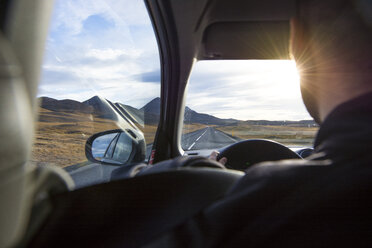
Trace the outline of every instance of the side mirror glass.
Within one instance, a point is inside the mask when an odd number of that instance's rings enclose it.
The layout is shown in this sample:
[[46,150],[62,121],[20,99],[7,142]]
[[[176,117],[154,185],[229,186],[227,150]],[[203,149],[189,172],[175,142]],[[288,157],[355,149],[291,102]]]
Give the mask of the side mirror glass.
[[86,145],[86,156],[90,161],[95,162],[106,164],[122,165],[127,164],[133,162],[142,162],[145,157],[145,144],[143,139],[139,140],[137,135],[132,131],[128,130],[125,131],[121,130],[111,130],[95,134],[88,139]]

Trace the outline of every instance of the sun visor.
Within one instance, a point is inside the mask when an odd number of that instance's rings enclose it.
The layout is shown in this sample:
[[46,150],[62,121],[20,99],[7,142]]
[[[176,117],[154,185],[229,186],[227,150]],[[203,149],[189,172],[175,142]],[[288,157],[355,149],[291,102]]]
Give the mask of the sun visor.
[[202,41],[204,50],[199,53],[199,60],[222,59],[289,59],[289,21],[260,21],[258,22],[219,22],[211,24],[205,29]]

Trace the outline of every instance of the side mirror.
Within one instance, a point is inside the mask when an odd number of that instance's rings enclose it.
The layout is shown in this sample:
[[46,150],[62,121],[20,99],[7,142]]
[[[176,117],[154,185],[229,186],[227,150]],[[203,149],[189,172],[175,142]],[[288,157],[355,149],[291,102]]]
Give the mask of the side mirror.
[[117,129],[102,132],[92,135],[87,141],[85,147],[86,156],[89,161],[97,163],[115,165],[123,165],[131,163],[139,162],[143,162],[145,158],[146,148],[145,141],[142,134],[136,133],[131,130],[125,130]]

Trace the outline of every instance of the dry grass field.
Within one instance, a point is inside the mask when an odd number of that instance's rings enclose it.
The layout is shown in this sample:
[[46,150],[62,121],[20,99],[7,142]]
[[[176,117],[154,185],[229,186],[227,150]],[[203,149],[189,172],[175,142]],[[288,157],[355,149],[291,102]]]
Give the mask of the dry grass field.
[[[33,147],[32,157],[31,161],[39,165],[55,165],[61,167],[82,163],[87,161],[85,154],[85,144],[87,139],[92,135],[98,132],[110,130],[119,128],[114,121],[98,118],[90,114],[51,111],[41,108],[39,110],[39,120],[37,124],[36,134]],[[140,130],[144,133],[147,145],[153,143],[156,132],[157,126],[153,125],[147,125],[144,127],[139,126]],[[203,125],[193,125],[186,125],[186,131],[191,132],[206,127]]]
[[139,126],[139,128],[144,134],[147,146],[149,144],[152,144],[154,140],[157,128],[157,126],[155,125],[146,125],[143,127]]
[[234,136],[244,139],[252,139],[257,138],[274,140],[285,145],[294,147],[301,146],[312,147],[314,138],[318,130],[318,127],[299,127],[291,126],[259,125],[241,124],[236,126],[231,126],[217,127],[219,130]]
[[185,134],[196,131],[197,130],[202,129],[207,127],[207,125],[201,124],[186,124],[184,123],[183,127],[182,134]]
[[32,161],[40,165],[49,165],[51,164],[62,167],[83,162],[86,161],[85,152],[85,141],[93,134],[102,131],[113,129],[117,129],[118,127],[113,121],[97,118],[89,114],[80,114],[60,112],[55,112],[40,108],[39,113],[39,120],[37,124],[36,134],[33,147]]

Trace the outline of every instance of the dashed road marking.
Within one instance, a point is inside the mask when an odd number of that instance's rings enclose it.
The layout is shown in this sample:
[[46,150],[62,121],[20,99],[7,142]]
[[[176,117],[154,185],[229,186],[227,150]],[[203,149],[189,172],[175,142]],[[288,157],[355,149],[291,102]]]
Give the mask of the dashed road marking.
[[193,147],[200,138],[205,134],[208,129],[208,127],[196,140],[196,141],[192,143],[190,147],[187,149],[189,150]]

